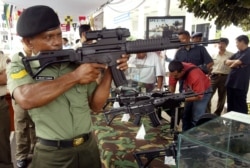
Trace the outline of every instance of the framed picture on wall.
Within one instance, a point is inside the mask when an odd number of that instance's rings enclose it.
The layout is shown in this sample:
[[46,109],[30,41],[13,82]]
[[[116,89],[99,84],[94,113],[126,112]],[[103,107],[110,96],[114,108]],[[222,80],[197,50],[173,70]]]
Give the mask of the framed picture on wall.
[[147,39],[163,37],[167,37],[173,39],[177,38],[178,36],[178,32],[183,31],[185,28],[185,16],[149,16],[151,17],[147,17],[146,28],[146,37]]

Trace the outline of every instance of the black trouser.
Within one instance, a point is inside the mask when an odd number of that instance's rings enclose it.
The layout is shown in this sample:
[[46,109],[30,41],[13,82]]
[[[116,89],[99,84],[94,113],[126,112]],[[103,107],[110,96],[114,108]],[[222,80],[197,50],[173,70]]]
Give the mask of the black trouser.
[[248,113],[248,109],[246,99],[247,95],[247,91],[245,90],[238,89],[227,87],[227,109],[228,113],[230,111],[234,111],[247,114]]
[[0,97],[0,137],[0,168],[11,168],[13,167],[11,157],[10,140],[10,118],[8,104],[4,97]]
[[209,102],[207,109],[208,109],[207,112],[210,113],[212,112],[211,109],[211,102],[212,98],[214,95],[217,90],[218,92],[218,96],[217,107],[215,111],[214,112],[216,115],[220,116],[222,111],[223,111],[226,98],[226,92],[227,88],[226,88],[225,84],[227,77],[227,75],[219,75],[213,74],[215,75],[211,75],[211,84],[213,91],[211,99]]

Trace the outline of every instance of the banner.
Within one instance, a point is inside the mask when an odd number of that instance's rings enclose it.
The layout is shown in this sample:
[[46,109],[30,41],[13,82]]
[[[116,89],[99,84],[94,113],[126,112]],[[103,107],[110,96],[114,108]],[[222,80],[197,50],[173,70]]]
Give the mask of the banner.
[[64,32],[70,31],[70,25],[66,24],[62,24],[60,25],[61,27],[61,31]]
[[79,16],[79,21],[80,25],[85,24],[86,24],[86,16]]
[[6,22],[6,24],[8,28],[12,28],[13,27],[12,22],[12,15],[14,6],[13,5],[5,4],[4,5],[4,14],[3,18]]
[[74,21],[73,20],[71,16],[66,16],[64,20],[65,20],[65,24],[68,25],[72,25],[70,24]]

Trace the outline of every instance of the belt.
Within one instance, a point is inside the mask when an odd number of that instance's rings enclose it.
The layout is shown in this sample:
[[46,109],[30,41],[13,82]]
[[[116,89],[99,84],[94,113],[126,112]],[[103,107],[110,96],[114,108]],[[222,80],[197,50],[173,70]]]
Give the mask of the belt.
[[229,74],[216,73],[212,73],[212,76],[227,76]]
[[44,145],[48,146],[59,147],[57,148],[63,147],[61,148],[75,147],[80,145],[87,141],[88,141],[89,137],[90,139],[91,133],[86,133],[88,134],[83,134],[81,135],[76,137],[76,138],[69,140],[49,140],[43,139],[38,137],[38,142]]

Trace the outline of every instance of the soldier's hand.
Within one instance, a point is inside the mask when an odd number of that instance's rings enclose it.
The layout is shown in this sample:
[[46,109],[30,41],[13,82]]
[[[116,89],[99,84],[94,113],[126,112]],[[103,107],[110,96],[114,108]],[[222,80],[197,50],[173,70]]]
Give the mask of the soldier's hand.
[[118,59],[117,62],[118,64],[117,69],[121,70],[125,70],[128,69],[128,65],[127,62],[129,58],[129,55],[124,54],[123,56],[122,54],[122,58]]
[[82,64],[73,72],[76,80],[77,80],[79,84],[88,84],[88,83],[96,81],[96,80],[101,72],[102,69],[107,69],[107,66],[105,64],[91,63],[85,63],[87,64]]

